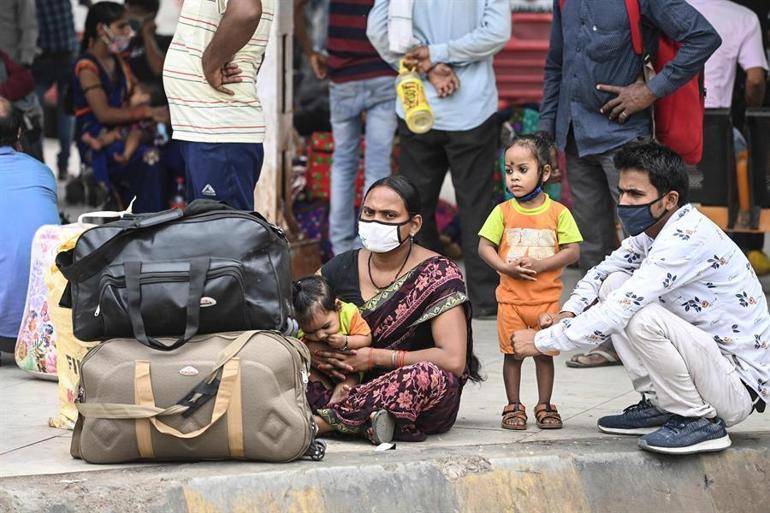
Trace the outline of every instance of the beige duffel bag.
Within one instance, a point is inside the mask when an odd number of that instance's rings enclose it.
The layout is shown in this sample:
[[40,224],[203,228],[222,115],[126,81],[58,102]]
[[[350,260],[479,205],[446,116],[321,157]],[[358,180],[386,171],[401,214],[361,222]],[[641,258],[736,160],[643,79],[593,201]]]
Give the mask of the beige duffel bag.
[[91,463],[113,463],[140,460],[166,461],[177,460],[241,459],[277,462],[286,462],[306,456],[320,461],[326,445],[315,439],[315,427],[305,394],[310,358],[309,350],[302,342],[273,332],[249,331],[197,336],[181,347],[171,351],[160,351],[149,348],[132,339],[111,339],[93,348],[83,357],[77,406],[79,415],[72,441],[71,455]]

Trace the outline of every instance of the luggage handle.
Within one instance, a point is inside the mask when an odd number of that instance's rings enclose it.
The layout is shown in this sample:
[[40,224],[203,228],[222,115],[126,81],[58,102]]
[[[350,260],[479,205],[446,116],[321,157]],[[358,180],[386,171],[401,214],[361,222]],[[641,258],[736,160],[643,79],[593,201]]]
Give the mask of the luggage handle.
[[[217,211],[236,211],[231,207],[218,201],[200,199],[192,202],[184,210],[176,209],[167,210],[153,215],[130,218],[124,217],[133,221],[130,225],[125,226],[91,253],[76,262],[74,260],[74,249],[58,253],[55,260],[56,265],[69,282],[80,282],[89,278],[111,263],[125,239],[129,238],[134,232],[168,223],[180,219]],[[269,222],[257,212],[252,212],[252,214],[285,238],[282,230]],[[63,306],[68,303],[59,303]],[[67,290],[64,295],[69,295]]]
[[[155,405],[146,405],[111,403],[89,403],[77,402],[76,406],[81,418],[120,419],[151,419],[157,417],[176,415],[186,412],[190,407],[178,403],[166,408],[160,408]],[[221,352],[214,366],[203,382],[213,381],[219,370],[230,366],[227,372],[223,371],[215,405],[215,413],[223,409],[227,411],[232,394],[231,387],[237,384],[232,373],[233,365],[240,371],[240,363],[236,356],[251,338],[260,331],[251,330],[242,333]],[[149,381],[149,362],[146,367],[147,381]],[[209,426],[216,422],[214,412]],[[190,434],[179,433],[186,438],[191,438]],[[135,383],[137,380],[137,368],[135,363]],[[220,401],[228,401],[226,405],[222,405]],[[219,401],[220,407],[216,408]],[[224,390],[225,394],[220,397]]]
[[206,276],[210,262],[210,257],[198,257],[190,260],[190,274],[189,291],[186,312],[186,325],[184,335],[168,346],[147,335],[141,311],[141,290],[140,279],[142,262],[124,262],[128,314],[131,322],[135,338],[144,345],[153,349],[164,351],[171,351],[183,345],[197,334],[199,328],[200,314],[200,304],[204,289]]
[[[162,410],[156,415],[147,418],[159,432],[179,438],[186,439],[194,438],[204,433],[228,411],[237,381],[240,377],[240,362],[238,358],[234,358],[227,361],[222,367],[222,374],[210,421],[205,425],[198,429],[190,432],[184,433],[159,420],[158,417],[166,415],[166,410]],[[135,390],[150,391],[150,397],[152,388],[150,372],[150,363],[146,361],[135,361]],[[151,408],[158,408],[153,404],[144,407]]]

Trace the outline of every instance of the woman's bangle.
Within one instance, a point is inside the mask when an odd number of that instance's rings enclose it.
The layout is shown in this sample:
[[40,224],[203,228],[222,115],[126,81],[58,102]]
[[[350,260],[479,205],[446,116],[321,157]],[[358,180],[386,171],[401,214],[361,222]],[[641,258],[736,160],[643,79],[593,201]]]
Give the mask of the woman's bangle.
[[374,366],[373,361],[373,348],[370,347],[370,349],[368,361],[368,370],[372,370]]
[[391,350],[391,368],[395,369],[396,367],[396,359],[397,353],[394,349],[392,352]]
[[146,106],[137,106],[132,109],[132,117],[134,121],[140,121],[150,117],[150,109]]
[[404,366],[406,353],[405,351],[398,351],[397,366],[399,368]]
[[349,347],[349,344],[348,335],[344,335],[344,345],[342,348],[343,351],[348,351]]

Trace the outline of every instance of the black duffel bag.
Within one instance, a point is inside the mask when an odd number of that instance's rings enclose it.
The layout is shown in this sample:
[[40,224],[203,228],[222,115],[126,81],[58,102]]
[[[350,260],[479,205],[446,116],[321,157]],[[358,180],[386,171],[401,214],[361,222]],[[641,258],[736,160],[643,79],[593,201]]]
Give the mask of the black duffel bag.
[[[120,220],[91,228],[81,235],[73,249],[58,254],[55,263],[69,282],[60,305],[73,308],[73,332],[78,339],[89,341],[132,336],[147,346],[163,350],[170,350],[180,346],[196,334],[200,334],[257,329],[290,332],[292,328],[291,276],[289,246],[283,232],[258,214],[234,210],[222,203],[210,200],[195,200],[184,210],[174,209],[158,213],[126,216]],[[174,344],[165,345],[153,337],[179,337]]]

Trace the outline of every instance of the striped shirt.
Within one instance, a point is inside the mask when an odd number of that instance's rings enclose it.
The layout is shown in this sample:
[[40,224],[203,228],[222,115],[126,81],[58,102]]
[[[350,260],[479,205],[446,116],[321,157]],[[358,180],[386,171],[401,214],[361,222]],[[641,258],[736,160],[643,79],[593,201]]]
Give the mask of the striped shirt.
[[368,14],[374,4],[374,0],[331,0],[329,10],[329,19],[327,49],[329,55],[328,62],[329,76],[332,82],[340,83],[383,76],[396,76],[395,72],[379,55],[368,39],[366,32]]
[[238,65],[243,71],[243,82],[236,84],[228,84],[228,88],[234,92],[233,96],[216,91],[206,81],[202,71],[201,56],[213,37],[227,5],[227,0],[185,0],[178,22],[176,31],[165,60],[163,72],[163,82],[169,103],[174,139],[197,142],[246,143],[263,143],[265,131],[265,121],[256,86],[257,75],[263,60],[275,11],[275,0],[262,0],[262,17],[252,39],[235,56],[232,62]]

